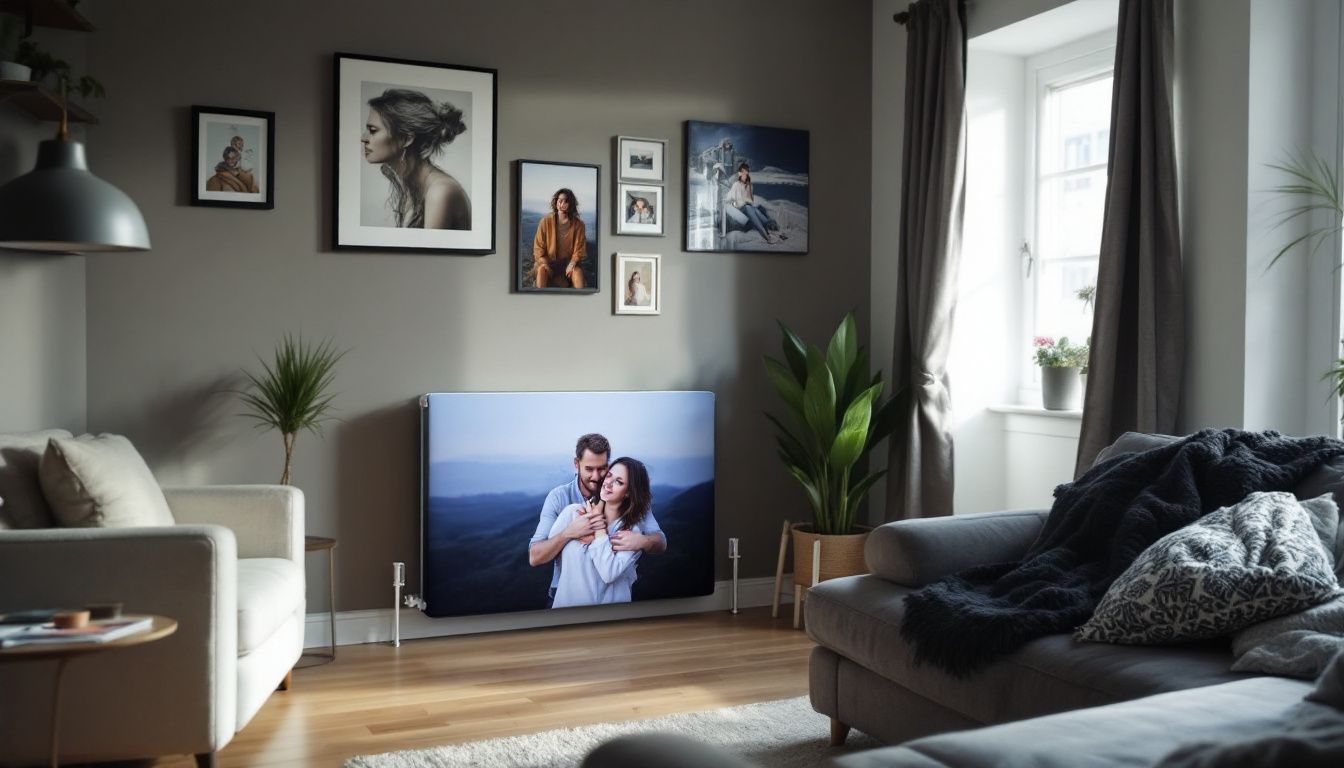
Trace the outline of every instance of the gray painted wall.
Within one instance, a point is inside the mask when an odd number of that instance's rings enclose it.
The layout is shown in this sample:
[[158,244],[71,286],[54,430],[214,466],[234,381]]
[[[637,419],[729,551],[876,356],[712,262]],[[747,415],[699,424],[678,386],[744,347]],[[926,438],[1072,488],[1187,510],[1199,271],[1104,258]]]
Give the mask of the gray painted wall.
[[[778,465],[762,408],[771,403],[758,359],[777,347],[776,317],[814,339],[828,333],[844,311],[855,307],[867,328],[871,69],[868,6],[791,0],[763,5],[705,0],[664,5],[572,2],[564,19],[551,2],[384,3],[142,2],[108,8],[90,42],[90,59],[109,90],[97,138],[98,166],[142,206],[155,242],[153,252],[88,262],[88,420],[90,428],[130,435],[164,483],[275,482],[281,469],[281,438],[249,428],[225,389],[287,330],[331,339],[350,349],[337,376],[342,423],[331,426],[324,440],[300,437],[294,481],[307,493],[308,532],[339,537],[337,608],[346,610],[386,606],[390,560],[417,561],[417,395],[427,391],[614,389],[709,389],[718,393],[718,541],[741,536],[743,577],[771,575],[780,520],[802,518],[805,502]],[[335,50],[497,68],[500,74],[496,253],[485,257],[334,252],[330,249],[332,56]],[[682,200],[682,122],[690,118],[810,129],[812,153],[811,254],[795,257],[682,253],[681,216],[673,211],[664,239],[624,238],[610,234],[611,140],[617,134],[668,138],[668,200]],[[520,158],[596,163],[603,167],[602,293],[586,296],[512,294],[513,160]],[[277,112],[276,210],[268,212],[188,206],[189,109],[193,103]],[[664,307],[658,318],[611,316],[610,257],[616,251],[664,254]],[[325,566],[315,561],[308,568],[310,611],[325,608]],[[719,575],[728,570],[720,545]]]
[[[78,433],[85,429],[86,390],[85,321],[85,257],[25,253],[0,249],[0,432],[63,428]],[[0,104],[0,185],[33,169],[39,143],[55,136],[56,124],[37,121],[24,112]],[[82,72],[86,39],[77,33],[38,28],[33,37],[44,48],[71,63],[75,71]],[[74,139],[86,139],[86,131],[80,126],[71,126]],[[97,155],[90,157],[90,167],[96,174],[103,171]]]

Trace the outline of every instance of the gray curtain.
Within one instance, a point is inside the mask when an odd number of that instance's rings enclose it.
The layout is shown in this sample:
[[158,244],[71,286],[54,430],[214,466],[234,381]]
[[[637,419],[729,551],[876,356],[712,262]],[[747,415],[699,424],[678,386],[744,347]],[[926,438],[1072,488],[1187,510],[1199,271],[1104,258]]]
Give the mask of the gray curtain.
[[1183,292],[1172,110],[1173,40],[1173,0],[1121,0],[1115,62],[1107,188],[1085,405],[1077,458],[1076,475],[1088,468],[1100,450],[1126,431],[1170,433],[1175,430],[1183,372],[1184,351]]
[[951,515],[953,496],[953,448],[949,425],[951,404],[946,366],[951,341],[964,202],[966,25],[964,0],[922,0],[911,5],[905,15],[907,42],[903,169],[893,370],[893,381],[906,384],[905,411],[890,444],[887,519]]

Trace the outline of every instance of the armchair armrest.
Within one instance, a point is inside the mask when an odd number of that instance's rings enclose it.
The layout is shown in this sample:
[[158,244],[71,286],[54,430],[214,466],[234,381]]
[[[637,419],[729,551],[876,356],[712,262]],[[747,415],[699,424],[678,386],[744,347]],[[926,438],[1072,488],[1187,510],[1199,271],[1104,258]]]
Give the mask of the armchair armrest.
[[[229,742],[236,728],[237,602],[236,542],[232,533],[224,527],[179,525],[149,528],[64,528],[0,531],[0,611],[28,608],[68,608],[103,602],[122,602],[127,613],[153,613],[176,619],[179,627],[173,635],[145,646],[79,660],[77,670],[64,684],[61,745],[72,755],[144,756],[148,744],[157,754],[210,752]],[[47,712],[33,703],[51,696],[51,669],[43,664],[2,664],[0,672],[0,753],[19,761],[41,757],[46,748]]]
[[237,542],[237,556],[242,558],[271,557],[290,559],[303,567],[304,545],[304,496],[298,488],[281,485],[214,485],[216,486],[164,487],[163,491],[176,521],[180,524],[210,524],[223,526],[232,530]]
[[903,586],[919,587],[972,566],[1018,560],[1036,539],[1048,514],[1046,509],[1029,509],[992,512],[898,521],[880,526],[872,531],[865,546],[865,559],[872,573]]

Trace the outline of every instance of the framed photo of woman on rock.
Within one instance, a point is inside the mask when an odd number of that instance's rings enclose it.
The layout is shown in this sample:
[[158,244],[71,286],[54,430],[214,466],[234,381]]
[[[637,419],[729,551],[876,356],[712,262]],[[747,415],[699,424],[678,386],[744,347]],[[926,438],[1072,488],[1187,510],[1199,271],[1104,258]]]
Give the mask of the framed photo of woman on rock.
[[340,53],[335,54],[335,101],[333,246],[338,249],[387,250],[473,254],[487,254],[495,251],[495,166],[497,135],[497,71],[490,69]]
[[192,110],[192,205],[205,206],[266,209],[274,209],[274,113],[193,105]]
[[809,131],[735,124],[688,121],[686,125],[686,196],[685,219],[687,251],[736,252],[808,253],[809,238]]
[[528,160],[518,160],[517,165],[517,240],[516,267],[518,291],[578,294],[599,292],[599,271],[598,267],[600,206],[599,196],[599,165]]

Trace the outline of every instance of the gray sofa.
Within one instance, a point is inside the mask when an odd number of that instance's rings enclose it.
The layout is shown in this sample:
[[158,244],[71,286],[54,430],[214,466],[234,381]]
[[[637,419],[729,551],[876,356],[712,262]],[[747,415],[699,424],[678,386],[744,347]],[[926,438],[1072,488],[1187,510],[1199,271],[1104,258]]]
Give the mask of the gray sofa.
[[[866,555],[871,574],[828,581],[811,589],[806,604],[807,631],[818,644],[811,656],[810,697],[815,710],[832,718],[833,741],[840,741],[851,726],[892,744],[924,739],[900,750],[880,750],[838,762],[847,766],[940,764],[929,755],[941,755],[958,765],[992,765],[1006,737],[1029,746],[1053,733],[1038,745],[1043,754],[1069,755],[1068,737],[1093,745],[1107,722],[1117,750],[1136,759],[1110,759],[1095,764],[1149,764],[1182,741],[1204,732],[1250,725],[1229,715],[1229,704],[1206,712],[1197,703],[1221,696],[1250,696],[1264,705],[1248,718],[1261,720],[1299,703],[1310,683],[1230,672],[1233,658],[1226,640],[1171,646],[1129,646],[1076,642],[1067,634],[1040,638],[966,679],[955,678],[930,665],[916,666],[900,633],[906,595],[924,585],[973,565],[1019,560],[1043,526],[1047,510],[1020,510],[898,522],[878,527],[867,542]],[[1334,460],[1309,477],[1294,491],[1301,499],[1332,492],[1344,508],[1344,460]],[[1154,728],[1181,721],[1162,715],[1168,709],[1204,715],[1168,729],[1166,742],[1143,729],[1115,728],[1115,723],[1142,722],[1146,711]],[[1102,453],[1098,461],[1116,453],[1143,450],[1174,438],[1128,433]],[[954,760],[958,745],[986,744],[985,762]],[[1044,718],[1027,724],[940,737],[934,735],[1030,719]]]

